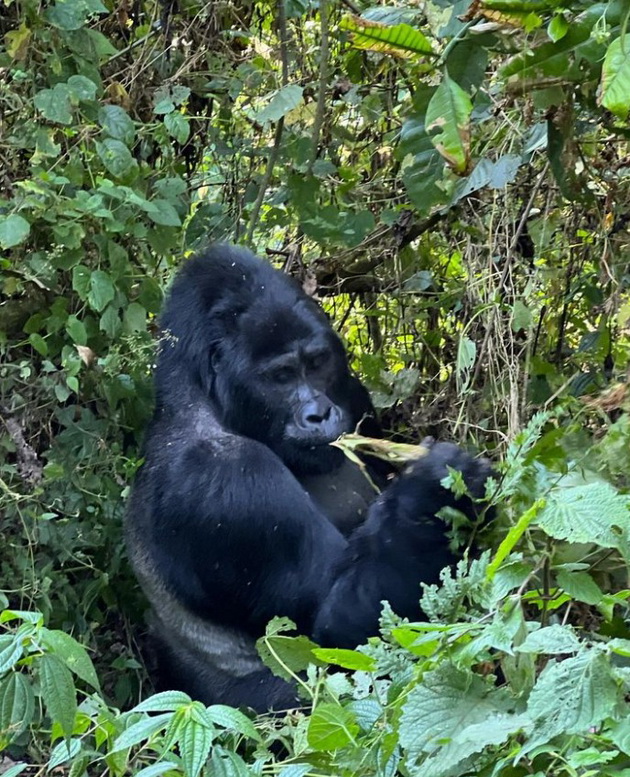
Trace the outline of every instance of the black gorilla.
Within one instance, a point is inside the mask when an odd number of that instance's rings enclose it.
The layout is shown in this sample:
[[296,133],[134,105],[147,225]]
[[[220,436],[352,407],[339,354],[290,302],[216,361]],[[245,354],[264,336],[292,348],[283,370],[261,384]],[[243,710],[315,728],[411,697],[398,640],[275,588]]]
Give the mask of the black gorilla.
[[220,245],[185,264],[173,285],[161,322],[163,337],[156,373],[157,407],[145,444],[145,461],[136,479],[127,518],[127,540],[134,569],[151,603],[161,686],[182,689],[203,702],[250,706],[257,710],[282,709],[296,704],[293,687],[272,675],[261,663],[253,645],[273,616],[289,616],[301,631],[325,646],[354,647],[376,633],[381,600],[388,600],[398,614],[419,618],[420,581],[437,582],[439,570],[453,561],[437,511],[450,504],[472,516],[475,508],[467,498],[458,500],[439,484],[450,466],[461,470],[472,493],[479,496],[488,468],[450,444],[437,444],[377,497],[365,476],[329,443],[362,423],[362,430],[374,433],[373,408],[366,390],[350,372],[344,350],[320,308],[292,280],[243,249]]

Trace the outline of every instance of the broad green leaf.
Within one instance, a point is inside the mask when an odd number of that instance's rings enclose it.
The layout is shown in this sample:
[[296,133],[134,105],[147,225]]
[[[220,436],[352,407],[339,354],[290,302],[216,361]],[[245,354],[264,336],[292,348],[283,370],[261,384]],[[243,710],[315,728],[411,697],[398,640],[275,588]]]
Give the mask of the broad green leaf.
[[77,708],[76,692],[74,686],[71,673],[59,657],[47,653],[37,660],[42,694],[46,708],[53,722],[59,724],[62,730],[68,738],[71,734],[73,729]]
[[60,741],[51,752],[47,765],[47,771],[51,771],[65,762],[75,758],[79,753],[81,749],[81,740],[77,738],[71,738],[73,739]]
[[96,14],[109,13],[109,9],[98,0],[56,0],[55,4],[46,10],[46,18],[52,25],[62,30],[67,31],[77,30],[84,26],[90,17]]
[[162,199],[154,199],[149,204],[150,208],[147,208],[147,213],[150,219],[155,223],[164,226],[172,226],[174,227],[181,226],[181,220],[177,212],[173,206],[168,200]]
[[550,39],[555,42],[559,40],[565,36],[569,30],[569,24],[562,14],[556,14],[551,20],[548,26],[547,31]]
[[316,751],[332,751],[346,746],[354,741],[359,731],[359,727],[353,714],[349,709],[330,703],[325,703],[317,706],[310,717],[307,733],[308,744]]
[[475,362],[476,354],[476,344],[466,336],[462,336],[459,341],[457,354],[456,369],[460,378],[471,369]]
[[127,146],[120,140],[113,138],[106,138],[101,142],[95,144],[98,155],[106,169],[116,178],[122,178],[126,177],[137,168],[137,163]]
[[179,691],[165,691],[153,695],[143,701],[131,710],[132,713],[139,712],[169,712],[177,710],[180,707],[191,703],[191,698],[186,693]]
[[21,216],[14,214],[6,216],[0,216],[0,247],[4,249],[8,249],[25,241],[30,232],[30,223]]
[[573,627],[556,624],[550,626],[541,628],[529,634],[523,642],[515,649],[520,652],[526,653],[547,654],[568,654],[577,652],[580,648],[581,644],[575,633]]
[[208,758],[213,738],[213,732],[208,728],[193,719],[189,719],[185,723],[178,739],[179,746],[179,750],[185,770],[186,777],[197,777],[206,762]]
[[115,289],[110,277],[107,273],[101,270],[95,270],[90,277],[90,290],[88,294],[88,301],[92,308],[100,313],[114,298],[115,294]]
[[572,571],[561,569],[556,574],[558,584],[562,589],[574,599],[592,605],[596,605],[602,602],[604,594],[600,588],[590,575],[584,571]]
[[12,672],[0,684],[0,751],[19,736],[31,723],[34,710],[34,696],[30,682],[27,676],[18,672]]
[[630,111],[630,33],[614,39],[607,50],[602,69],[600,103],[620,119],[625,119]]
[[32,35],[32,30],[23,21],[18,29],[11,30],[5,34],[5,42],[7,54],[13,59],[20,60],[24,59],[28,50],[28,45]]
[[467,171],[469,164],[470,145],[469,126],[470,115],[472,111],[472,103],[468,94],[454,81],[445,73],[442,81],[430,101],[426,113],[426,128],[436,149],[453,169],[461,175]]
[[5,672],[12,668],[23,655],[23,648],[21,639],[17,635],[5,634],[0,637],[0,673]]
[[260,735],[249,718],[238,710],[228,706],[219,704],[209,706],[206,711],[209,718],[212,722],[224,728],[235,731],[257,741],[261,740]]
[[29,767],[29,763],[17,763],[2,772],[2,777],[18,777],[23,771]]
[[256,112],[253,117],[255,121],[264,124],[271,122],[275,122],[284,117],[302,103],[303,88],[294,84],[289,84],[276,92],[265,106]]
[[134,777],[159,777],[167,771],[177,771],[177,765],[166,760],[161,760],[134,773]]
[[178,143],[183,144],[188,140],[190,133],[190,127],[189,120],[182,114],[178,112],[172,112],[164,116],[164,125],[169,133]]
[[430,42],[422,32],[406,23],[398,24],[391,26],[357,16],[343,18],[339,26],[341,30],[351,33],[353,45],[357,48],[401,56],[419,55],[424,56],[433,54],[433,50]]
[[41,112],[45,119],[57,123],[67,125],[71,124],[73,119],[71,107],[71,89],[65,84],[59,83],[52,89],[45,89],[38,92],[34,97],[33,101],[36,108]]
[[574,543],[594,543],[602,547],[619,549],[626,557],[630,557],[628,546],[630,531],[630,502],[628,497],[617,493],[613,487],[606,483],[591,483],[565,488],[557,488],[551,491],[544,507],[538,516],[537,523],[546,533],[555,538]]
[[91,272],[88,267],[79,264],[72,268],[72,288],[79,296],[83,301],[87,300],[88,295],[90,291],[90,284]]
[[98,678],[91,659],[84,647],[68,634],[60,630],[50,630],[44,627],[40,633],[44,644],[63,660],[68,668],[81,679],[96,690],[100,690]]
[[99,123],[107,135],[122,142],[127,146],[131,145],[135,138],[136,132],[134,123],[127,113],[122,107],[115,105],[105,105],[99,110],[98,117]]
[[77,101],[88,101],[96,99],[97,85],[90,79],[81,75],[74,75],[68,78],[67,84],[72,98]]
[[46,356],[48,353],[48,346],[46,340],[42,336],[37,333],[31,333],[28,338],[29,342],[34,349],[43,356]]
[[68,317],[66,324],[66,330],[74,343],[83,346],[87,344],[87,333],[83,322],[73,315]]
[[146,717],[132,725],[116,738],[108,752],[111,754],[138,744],[149,739],[157,732],[169,725],[173,717],[174,713],[168,712],[163,714],[150,717]]
[[347,669],[358,671],[374,671],[376,668],[376,663],[373,658],[358,651],[345,649],[337,649],[315,648],[312,652],[316,657],[325,662],[334,664]]
[[215,745],[212,751],[212,755],[208,772],[211,777],[252,777],[252,772],[238,754],[227,749]]
[[133,333],[147,330],[146,329],[146,312],[142,305],[136,302],[131,302],[124,311],[123,318],[123,322],[124,330],[128,333]]
[[489,580],[493,578],[503,562],[514,548],[524,533],[531,523],[536,517],[544,505],[544,500],[537,500],[530,508],[523,513],[515,525],[511,527],[507,535],[501,542],[493,560],[489,565],[486,573]]
[[604,719],[612,715],[622,692],[613,675],[607,656],[595,650],[584,650],[577,655],[557,662],[551,662],[545,667],[529,697],[527,711],[536,724],[531,738],[526,745],[527,752],[558,735],[585,734],[601,724]]

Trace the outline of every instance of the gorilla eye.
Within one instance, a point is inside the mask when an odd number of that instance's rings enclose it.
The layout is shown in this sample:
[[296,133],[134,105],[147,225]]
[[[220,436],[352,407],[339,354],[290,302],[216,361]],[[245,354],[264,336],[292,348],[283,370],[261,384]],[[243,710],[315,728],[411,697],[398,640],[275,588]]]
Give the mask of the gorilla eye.
[[275,370],[271,373],[271,377],[274,382],[279,383],[287,383],[292,380],[295,376],[295,371],[292,367],[284,366],[286,367],[281,367]]
[[316,370],[324,366],[328,362],[329,358],[329,351],[321,351],[310,356],[308,361],[310,369]]

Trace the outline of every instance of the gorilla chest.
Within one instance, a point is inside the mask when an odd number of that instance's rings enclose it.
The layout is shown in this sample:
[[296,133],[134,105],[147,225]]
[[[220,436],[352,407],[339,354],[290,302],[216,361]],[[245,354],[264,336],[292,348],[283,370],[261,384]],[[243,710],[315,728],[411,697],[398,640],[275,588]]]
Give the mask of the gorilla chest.
[[316,504],[331,522],[345,535],[350,534],[365,518],[368,507],[377,495],[377,492],[361,469],[345,456],[343,463],[339,469],[334,472],[320,475],[308,475],[300,476],[299,481]]

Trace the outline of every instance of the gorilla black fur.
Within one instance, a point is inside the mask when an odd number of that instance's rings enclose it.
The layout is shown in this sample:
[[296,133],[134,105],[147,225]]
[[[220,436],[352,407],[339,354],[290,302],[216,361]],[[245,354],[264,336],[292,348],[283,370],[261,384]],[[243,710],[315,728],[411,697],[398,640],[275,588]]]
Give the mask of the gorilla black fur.
[[468,498],[458,500],[439,484],[450,466],[461,470],[473,494],[479,495],[488,468],[451,444],[440,443],[377,496],[361,472],[328,443],[362,423],[369,434],[375,431],[374,411],[366,390],[349,370],[344,348],[320,308],[289,278],[245,250],[221,245],[186,263],[175,280],[161,320],[163,335],[156,373],[157,406],[145,443],[145,461],[136,479],[127,518],[127,541],[134,568],[153,608],[153,632],[158,646],[160,686],[181,689],[204,702],[251,706],[258,711],[295,706],[295,688],[270,673],[259,661],[254,645],[272,616],[289,616],[303,633],[325,646],[354,647],[376,632],[382,600],[387,599],[398,614],[418,618],[419,582],[436,582],[441,569],[453,561],[437,511],[450,504],[473,516],[474,507]]

